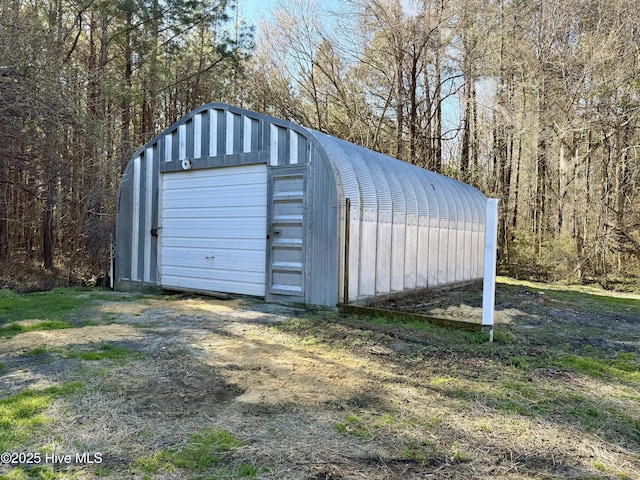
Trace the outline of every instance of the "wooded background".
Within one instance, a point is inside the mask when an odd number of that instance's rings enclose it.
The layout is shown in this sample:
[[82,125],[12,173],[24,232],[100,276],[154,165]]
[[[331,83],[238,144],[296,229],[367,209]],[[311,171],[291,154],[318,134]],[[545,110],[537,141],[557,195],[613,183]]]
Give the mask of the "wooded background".
[[292,0],[256,27],[246,22],[247,8],[226,0],[0,0],[0,265],[33,263],[79,276],[106,273],[115,218],[115,200],[122,169],[134,151],[191,109],[208,102],[221,101],[299,123],[472,184],[489,196],[500,198],[499,259],[502,272],[544,280],[596,281],[607,287],[640,274],[640,97],[640,10],[633,0],[349,0],[339,2]]

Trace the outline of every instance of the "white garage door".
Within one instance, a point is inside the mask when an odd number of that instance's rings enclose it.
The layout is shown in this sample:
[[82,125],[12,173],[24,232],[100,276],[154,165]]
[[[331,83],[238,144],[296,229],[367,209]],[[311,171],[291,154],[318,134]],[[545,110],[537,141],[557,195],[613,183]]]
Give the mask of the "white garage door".
[[159,252],[160,277],[159,282],[162,287],[211,292],[225,292],[261,296],[265,296],[266,262],[267,174],[266,164],[166,173],[162,175],[160,247]]

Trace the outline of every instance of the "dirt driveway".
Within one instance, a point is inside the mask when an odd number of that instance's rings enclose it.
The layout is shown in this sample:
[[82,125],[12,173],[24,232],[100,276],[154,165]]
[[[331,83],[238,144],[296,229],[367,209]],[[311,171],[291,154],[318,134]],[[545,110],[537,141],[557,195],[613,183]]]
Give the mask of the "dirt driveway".
[[[245,443],[225,456],[225,465],[255,464],[254,477],[268,479],[349,479],[444,478],[467,479],[500,478],[633,478],[629,472],[640,471],[640,449],[633,445],[633,425],[640,426],[640,390],[637,385],[604,383],[560,367],[526,368],[527,355],[538,359],[536,341],[523,344],[519,338],[548,321],[537,298],[531,300],[533,315],[523,312],[529,294],[509,292],[510,303],[502,310],[509,325],[502,344],[491,346],[457,334],[397,328],[378,322],[336,316],[333,312],[312,312],[244,299],[221,300],[189,296],[146,297],[133,301],[104,299],[82,313],[85,324],[82,328],[24,333],[0,342],[0,353],[5,367],[0,386],[7,393],[78,380],[86,385],[83,395],[57,401],[47,414],[55,420],[46,430],[61,451],[103,452],[100,472],[79,465],[68,472],[76,478],[230,478],[170,468],[144,473],[136,462],[159,451],[180,449],[192,434],[206,428],[223,428]],[[121,363],[89,362],[60,353],[106,343],[145,354]],[[567,401],[582,407],[605,408],[615,418],[609,433],[590,427],[580,419],[571,425],[564,416]],[[548,301],[548,309],[567,312],[569,326],[579,310]],[[37,363],[29,352],[41,348]],[[629,340],[637,351],[637,335]],[[568,388],[574,396],[563,396]]]
[[[61,382],[79,380],[88,383],[89,394],[79,397],[72,409],[60,402],[58,407],[66,410],[53,415],[60,419],[54,431],[70,444],[81,445],[83,450],[104,452],[103,466],[122,473],[138,458],[156,450],[177,447],[193,433],[207,427],[220,427],[230,431],[247,442],[240,455],[259,465],[269,465],[265,478],[301,478],[317,469],[324,471],[329,457],[340,463],[347,456],[371,457],[370,446],[354,444],[353,438],[339,435],[334,426],[344,419],[344,409],[377,391],[385,379],[363,359],[310,344],[271,328],[307,312],[288,307],[244,300],[216,300],[211,298],[151,299],[133,302],[104,302],[90,314],[98,318],[117,318],[117,323],[72,329],[29,332],[0,343],[0,355],[13,373],[2,378],[3,391],[17,392],[26,388],[41,388]],[[84,345],[106,343],[145,353],[145,359],[87,374],[82,361],[56,357],[59,349],[82,349]],[[50,352],[36,365],[27,353],[37,348]],[[165,472],[154,477],[181,478],[175,473]]]

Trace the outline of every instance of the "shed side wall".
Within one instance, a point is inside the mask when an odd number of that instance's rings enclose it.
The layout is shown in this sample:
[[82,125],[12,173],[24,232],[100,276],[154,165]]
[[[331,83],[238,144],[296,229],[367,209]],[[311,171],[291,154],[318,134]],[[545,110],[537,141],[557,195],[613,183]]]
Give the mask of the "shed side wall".
[[[342,140],[311,130],[327,153],[335,170],[339,207],[344,210],[345,199],[350,198],[351,212],[341,211],[341,217],[349,216],[349,301],[355,301],[374,296],[462,282],[480,278],[483,260],[482,252],[483,224],[486,199],[477,189],[452,179],[362,148]],[[345,229],[340,229],[340,246],[344,243]]]
[[339,259],[338,248],[339,236],[337,194],[336,180],[328,162],[322,157],[322,153],[314,146],[310,146],[311,152],[307,185],[310,201],[307,208],[308,233],[307,278],[306,303],[314,305],[324,305],[333,306],[338,303],[338,291],[340,283],[338,263]]

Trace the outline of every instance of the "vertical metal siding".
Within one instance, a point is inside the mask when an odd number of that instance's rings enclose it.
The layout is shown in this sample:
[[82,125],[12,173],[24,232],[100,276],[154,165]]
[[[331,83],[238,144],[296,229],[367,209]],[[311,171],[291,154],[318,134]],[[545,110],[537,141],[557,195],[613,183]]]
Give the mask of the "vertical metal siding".
[[185,123],[186,128],[185,133],[186,152],[185,158],[194,158],[195,144],[194,121],[193,117]]
[[242,139],[243,143],[242,150],[243,153],[247,153],[252,151],[252,127],[254,123],[250,117],[245,116],[244,118]]
[[140,201],[141,193],[141,187],[140,183],[141,175],[141,157],[139,156],[133,160],[133,183],[134,187],[132,203],[133,218],[132,219],[131,252],[130,279],[136,281],[140,280],[139,273],[140,241],[140,222],[142,217],[141,212],[141,205]]
[[227,123],[225,120],[225,111],[218,109],[214,109],[212,113],[216,116],[216,154],[211,156],[217,156],[221,155],[225,153],[226,143],[226,135]]
[[290,130],[286,128],[282,127],[278,127],[277,130],[278,135],[277,140],[278,148],[277,153],[277,165],[287,165],[289,158],[289,134]]
[[298,148],[298,139],[299,135],[294,131],[290,131],[290,136],[289,141],[290,139],[289,158],[289,164],[291,165],[298,164],[298,159],[299,155]]
[[424,288],[428,286],[428,279],[429,265],[428,261],[429,249],[429,220],[427,216],[419,216],[418,237],[418,247],[416,262],[417,265],[416,270],[416,288]]
[[151,212],[150,223],[145,226],[149,229],[146,235],[149,235],[151,242],[150,266],[149,283],[153,285],[157,284],[157,268],[158,246],[158,236],[151,236],[151,229],[158,229],[159,197],[159,178],[158,171],[161,155],[160,149],[161,143],[158,143],[153,150],[153,154],[151,178],[152,180],[151,187],[152,191],[151,200]]
[[173,136],[172,144],[173,148],[172,157],[181,160],[186,158],[186,124],[183,123],[176,129],[170,134]]
[[210,110],[207,109],[197,114],[200,119],[200,151],[200,156],[207,156],[210,148],[210,129],[211,125],[210,118]]
[[278,133],[279,127],[271,123],[269,131],[269,140],[270,144],[269,153],[269,166],[277,166],[279,163],[279,154],[280,146],[278,141],[279,137]]
[[131,242],[133,219],[133,195],[134,191],[133,178],[133,162],[129,162],[125,167],[119,187],[117,202],[116,231],[115,266],[115,283],[117,288],[120,281],[130,281],[131,263],[131,254],[132,256]]
[[209,120],[209,156],[213,157],[217,156],[218,148],[218,119],[217,110],[211,109],[208,110]]
[[225,153],[228,155],[234,153],[234,131],[236,128],[235,119],[236,115],[229,111],[225,111]]
[[198,158],[202,156],[202,114],[195,114],[192,120],[193,126],[193,144],[191,157]]
[[[167,162],[171,161],[173,157],[173,150],[172,146],[173,140],[173,136],[169,134],[164,137],[164,161]],[[161,138],[160,141],[161,143]]]
[[[145,206],[144,210],[145,216],[142,228],[146,228],[151,226],[153,221],[153,206],[154,202],[153,193],[153,180],[155,176],[153,167],[154,161],[154,147],[150,147],[145,150],[144,158],[145,162]],[[152,235],[143,234],[144,244],[144,259],[142,267],[144,271],[143,282],[152,283],[151,273],[152,255]]]

